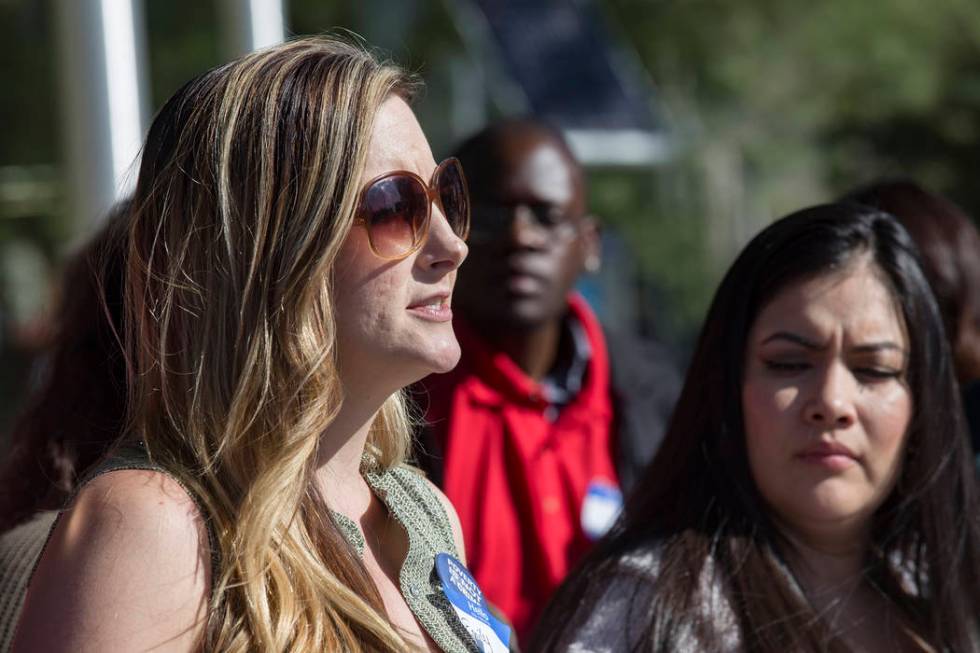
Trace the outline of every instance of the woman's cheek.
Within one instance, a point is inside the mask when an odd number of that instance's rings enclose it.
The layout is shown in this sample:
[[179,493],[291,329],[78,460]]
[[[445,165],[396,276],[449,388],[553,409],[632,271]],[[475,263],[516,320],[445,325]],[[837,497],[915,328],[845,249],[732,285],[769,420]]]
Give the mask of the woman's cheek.
[[890,488],[899,471],[905,447],[912,410],[911,398],[907,388],[902,384],[896,383],[869,399],[865,407],[865,428],[878,477],[882,483],[887,483]]

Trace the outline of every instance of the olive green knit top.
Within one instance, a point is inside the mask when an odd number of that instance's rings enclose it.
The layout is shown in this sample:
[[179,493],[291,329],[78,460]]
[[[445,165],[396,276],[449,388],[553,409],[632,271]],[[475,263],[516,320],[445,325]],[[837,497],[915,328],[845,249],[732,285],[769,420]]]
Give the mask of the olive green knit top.
[[[447,653],[468,653],[479,650],[444,594],[441,582],[435,570],[435,555],[444,552],[459,558],[448,516],[442,503],[422,476],[408,467],[400,466],[385,470],[373,466],[366,457],[362,467],[362,474],[374,493],[384,504],[395,521],[403,527],[408,537],[408,551],[399,573],[399,585],[404,599],[421,625],[436,644]],[[17,542],[17,549],[22,573],[10,575],[9,569],[2,580],[16,605],[5,606],[0,632],[0,652],[8,645],[22,605],[29,577],[56,522],[52,516],[32,523],[30,543]],[[169,471],[150,461],[143,447],[130,445],[123,448],[88,474],[86,481],[108,472],[124,469],[140,469],[158,471],[173,476]],[[363,556],[365,540],[357,524],[342,514],[330,511],[335,523],[359,556]],[[213,564],[216,570],[220,564],[213,534],[209,528]],[[206,514],[192,492],[182,483],[184,488]],[[24,551],[28,552],[31,560],[24,559]]]
[[31,519],[0,535],[0,653],[7,653],[12,645],[16,627],[25,598],[28,582],[57,516],[57,511],[44,511],[34,515]]
[[[397,467],[387,470],[378,470],[365,461],[361,472],[374,493],[386,506],[393,517],[407,532],[409,543],[408,551],[399,574],[399,582],[402,595],[419,622],[436,644],[446,652],[480,651],[468,633],[443,592],[442,584],[435,569],[435,555],[444,552],[459,558],[448,516],[443,505],[420,474],[406,467]],[[355,523],[346,516],[332,511],[334,521],[358,553],[363,556],[365,542],[361,531]]]

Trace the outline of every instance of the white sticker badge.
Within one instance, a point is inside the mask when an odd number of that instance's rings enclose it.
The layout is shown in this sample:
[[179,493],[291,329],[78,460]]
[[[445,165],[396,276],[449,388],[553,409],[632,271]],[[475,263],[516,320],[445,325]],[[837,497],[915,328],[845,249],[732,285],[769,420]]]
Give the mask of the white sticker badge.
[[612,527],[621,512],[623,504],[623,497],[619,488],[607,480],[594,480],[589,484],[583,503],[581,513],[581,526],[586,536],[593,540],[599,539]]
[[481,589],[466,568],[454,557],[446,553],[438,553],[435,558],[437,574],[442,582],[444,593],[466,629],[476,642],[482,653],[505,653],[509,651],[510,628],[491,614]]

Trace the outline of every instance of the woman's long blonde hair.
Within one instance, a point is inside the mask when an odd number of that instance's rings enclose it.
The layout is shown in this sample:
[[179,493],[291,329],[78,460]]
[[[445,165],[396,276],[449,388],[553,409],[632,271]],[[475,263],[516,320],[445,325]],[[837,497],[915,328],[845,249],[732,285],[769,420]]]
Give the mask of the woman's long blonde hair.
[[[380,62],[363,49],[331,38],[308,38],[254,53],[195,78],[176,93],[158,114],[148,136],[134,202],[126,265],[125,303],[131,401],[130,433],[143,440],[152,459],[177,475],[200,501],[216,548],[204,649],[227,651],[399,651],[406,646],[385,615],[380,597],[362,563],[332,522],[311,481],[318,437],[334,418],[343,399],[336,366],[336,345],[330,277],[339,248],[350,230],[373,121],[380,105],[392,92],[408,99],[416,82],[394,66]],[[384,468],[401,463],[409,446],[409,426],[401,396],[387,400],[372,428],[367,449]]]

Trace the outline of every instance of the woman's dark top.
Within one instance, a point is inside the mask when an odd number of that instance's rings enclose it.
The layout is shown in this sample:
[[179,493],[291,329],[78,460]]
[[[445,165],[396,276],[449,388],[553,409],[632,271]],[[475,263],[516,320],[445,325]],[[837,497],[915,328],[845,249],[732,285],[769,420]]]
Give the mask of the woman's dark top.
[[[660,541],[624,555],[619,561],[605,591],[592,608],[581,607],[569,620],[570,628],[564,639],[569,653],[617,653],[636,650],[671,651],[678,653],[698,653],[710,650],[716,653],[741,653],[742,643],[737,618],[711,559],[706,560],[699,581],[700,601],[697,606],[698,615],[690,615],[687,623],[709,624],[704,630],[697,630],[684,624],[676,625],[664,624],[655,619],[652,633],[647,632],[654,600],[654,584],[662,564],[663,546]],[[720,647],[709,643],[723,643]],[[638,648],[641,642],[649,643]]]
[[[740,623],[725,578],[719,573],[713,558],[709,556],[702,569],[698,582],[696,607],[681,620],[672,622],[664,615],[655,613],[655,582],[662,566],[664,542],[657,540],[622,556],[619,560],[604,592],[593,605],[581,607],[568,621],[569,627],[562,641],[568,653],[617,653],[629,651],[669,651],[673,653],[700,653],[707,650],[716,653],[744,653]],[[808,603],[805,592],[785,562],[777,561],[777,573],[803,605]],[[896,567],[894,571],[902,583],[911,578],[910,572]]]

